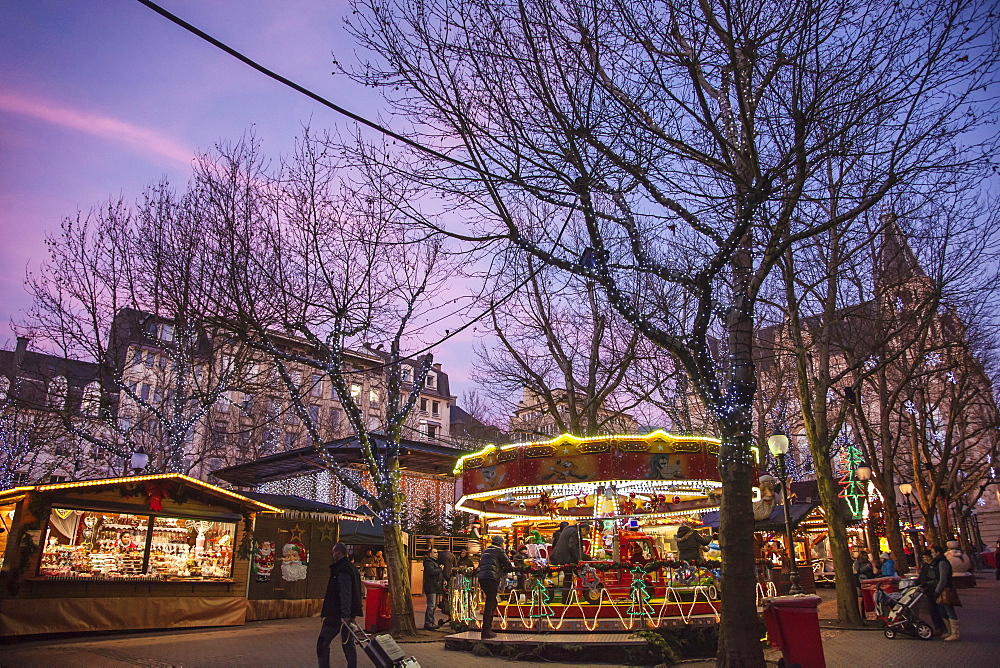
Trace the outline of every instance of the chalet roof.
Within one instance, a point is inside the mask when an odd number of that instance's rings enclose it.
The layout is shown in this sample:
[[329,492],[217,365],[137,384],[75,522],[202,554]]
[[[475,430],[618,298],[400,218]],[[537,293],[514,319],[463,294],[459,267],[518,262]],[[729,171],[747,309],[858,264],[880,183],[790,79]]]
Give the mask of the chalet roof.
[[[324,468],[322,458],[313,447],[305,447],[268,456],[249,462],[214,471],[213,475],[232,484],[244,487],[255,487],[266,482],[281,480],[319,471]],[[401,459],[406,469],[424,473],[450,475],[456,460],[468,451],[446,445],[402,439],[400,445]],[[325,446],[329,454],[340,464],[359,464],[363,461],[360,446],[356,438],[352,436],[328,442]]]
[[227,490],[179,473],[157,474],[98,479],[15,487],[0,492],[0,501],[20,497],[31,492],[57,495],[61,492],[98,490],[124,485],[135,485],[139,483],[162,483],[171,482],[192,488],[206,495],[227,503],[257,511],[265,511],[280,512],[278,508],[264,502],[250,498],[244,494]]
[[334,514],[349,514],[353,516],[357,514],[355,511],[339,506],[325,503],[293,495],[273,494],[247,491],[240,494],[249,498],[275,507],[281,510],[288,511],[316,512]]

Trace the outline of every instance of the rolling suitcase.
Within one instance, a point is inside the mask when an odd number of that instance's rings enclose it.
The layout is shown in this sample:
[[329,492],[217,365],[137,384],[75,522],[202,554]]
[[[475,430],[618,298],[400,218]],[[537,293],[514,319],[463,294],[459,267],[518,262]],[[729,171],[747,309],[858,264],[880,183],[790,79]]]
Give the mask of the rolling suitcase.
[[360,646],[368,657],[377,668],[421,668],[415,657],[406,657],[403,651],[392,637],[387,634],[371,637],[359,626],[353,622],[347,626],[356,644]]

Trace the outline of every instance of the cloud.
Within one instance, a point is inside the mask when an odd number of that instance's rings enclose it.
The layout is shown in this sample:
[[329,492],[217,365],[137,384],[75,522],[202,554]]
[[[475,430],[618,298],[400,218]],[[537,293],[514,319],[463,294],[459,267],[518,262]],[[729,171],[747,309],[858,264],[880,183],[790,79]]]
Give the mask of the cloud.
[[135,152],[160,160],[166,159],[170,162],[188,167],[196,151],[153,130],[141,127],[110,117],[62,107],[47,101],[19,96],[15,94],[0,93],[0,110],[29,117],[63,127],[79,131],[90,135],[130,146]]

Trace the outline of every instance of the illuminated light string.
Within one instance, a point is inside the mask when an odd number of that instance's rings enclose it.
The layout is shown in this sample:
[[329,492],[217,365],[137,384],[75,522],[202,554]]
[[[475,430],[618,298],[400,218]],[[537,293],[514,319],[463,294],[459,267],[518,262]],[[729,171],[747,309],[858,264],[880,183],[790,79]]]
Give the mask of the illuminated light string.
[[[365,504],[363,500],[329,471],[324,470],[306,475],[266,482],[256,487],[259,493],[287,494],[353,509]],[[403,523],[408,526],[424,501],[429,500],[441,517],[445,517],[453,494],[453,483],[434,478],[409,474],[400,476],[398,488],[406,500],[403,506]],[[344,468],[340,471],[344,476],[351,477],[354,482],[374,494],[375,487],[367,470]]]
[[483,457],[494,451],[503,452],[541,446],[555,446],[566,443],[579,445],[583,443],[607,441],[613,443],[617,441],[636,441],[643,440],[649,442],[656,440],[664,440],[677,443],[691,443],[691,442],[720,445],[722,441],[712,437],[675,435],[663,430],[657,430],[644,435],[636,435],[624,434],[581,437],[566,433],[547,440],[499,446],[492,444],[487,445],[479,451],[462,456],[458,459],[454,468],[454,474],[459,474],[463,471],[465,460]]
[[209,490],[214,493],[229,497],[255,507],[259,507],[269,511],[280,512],[280,509],[265,503],[254,500],[236,493],[180,473],[166,473],[82,481],[66,482],[14,488],[3,492],[4,497],[9,494],[31,491],[45,492],[66,489],[152,481],[171,480],[176,480]]
[[[602,624],[601,612],[606,602],[615,613],[622,628],[632,631],[641,617],[649,628],[660,628],[666,618],[679,618],[686,624],[691,624],[700,598],[710,607],[717,623],[722,617],[716,604],[718,593],[714,586],[698,585],[680,590],[668,584],[658,610],[654,609],[647,596],[642,612],[635,614],[627,611],[624,617],[621,610],[626,601],[616,602],[605,587],[600,589],[597,603],[584,606],[580,600],[576,586],[570,590],[570,597],[556,622],[554,610],[549,616],[531,614],[536,606],[534,596],[529,606],[518,602],[522,592],[514,590],[508,593],[505,605],[498,606],[497,612],[502,629],[509,629],[511,622],[511,606],[515,609],[518,620],[525,630],[534,630],[539,621],[544,620],[550,630],[559,631],[567,621],[567,614],[572,607],[580,610],[580,617],[571,617],[570,621],[582,623],[586,631],[593,632]],[[757,606],[761,605],[764,597],[776,595],[775,584],[768,582],[766,591],[758,582],[757,589]],[[680,600],[679,591],[692,592],[692,599],[685,612],[685,604]],[[594,610],[593,618],[588,619],[587,609]],[[630,609],[637,604],[630,596]],[[525,607],[529,613],[525,618]]]

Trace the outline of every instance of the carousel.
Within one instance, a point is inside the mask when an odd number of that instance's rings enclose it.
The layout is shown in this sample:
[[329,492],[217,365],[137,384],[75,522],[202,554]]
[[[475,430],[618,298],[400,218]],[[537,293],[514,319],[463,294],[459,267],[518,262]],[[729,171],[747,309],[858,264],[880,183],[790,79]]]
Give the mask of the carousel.
[[[549,441],[489,447],[460,459],[455,466],[457,509],[479,515],[483,535],[503,535],[518,567],[503,588],[494,624],[497,630],[547,632],[557,631],[616,632],[686,625],[708,625],[718,623],[720,606],[720,554],[716,536],[701,523],[701,516],[719,508],[722,487],[717,467],[718,439],[657,431],[644,435],[581,437],[565,434]],[[473,577],[459,578],[452,590],[453,619],[477,628],[479,602]]]

